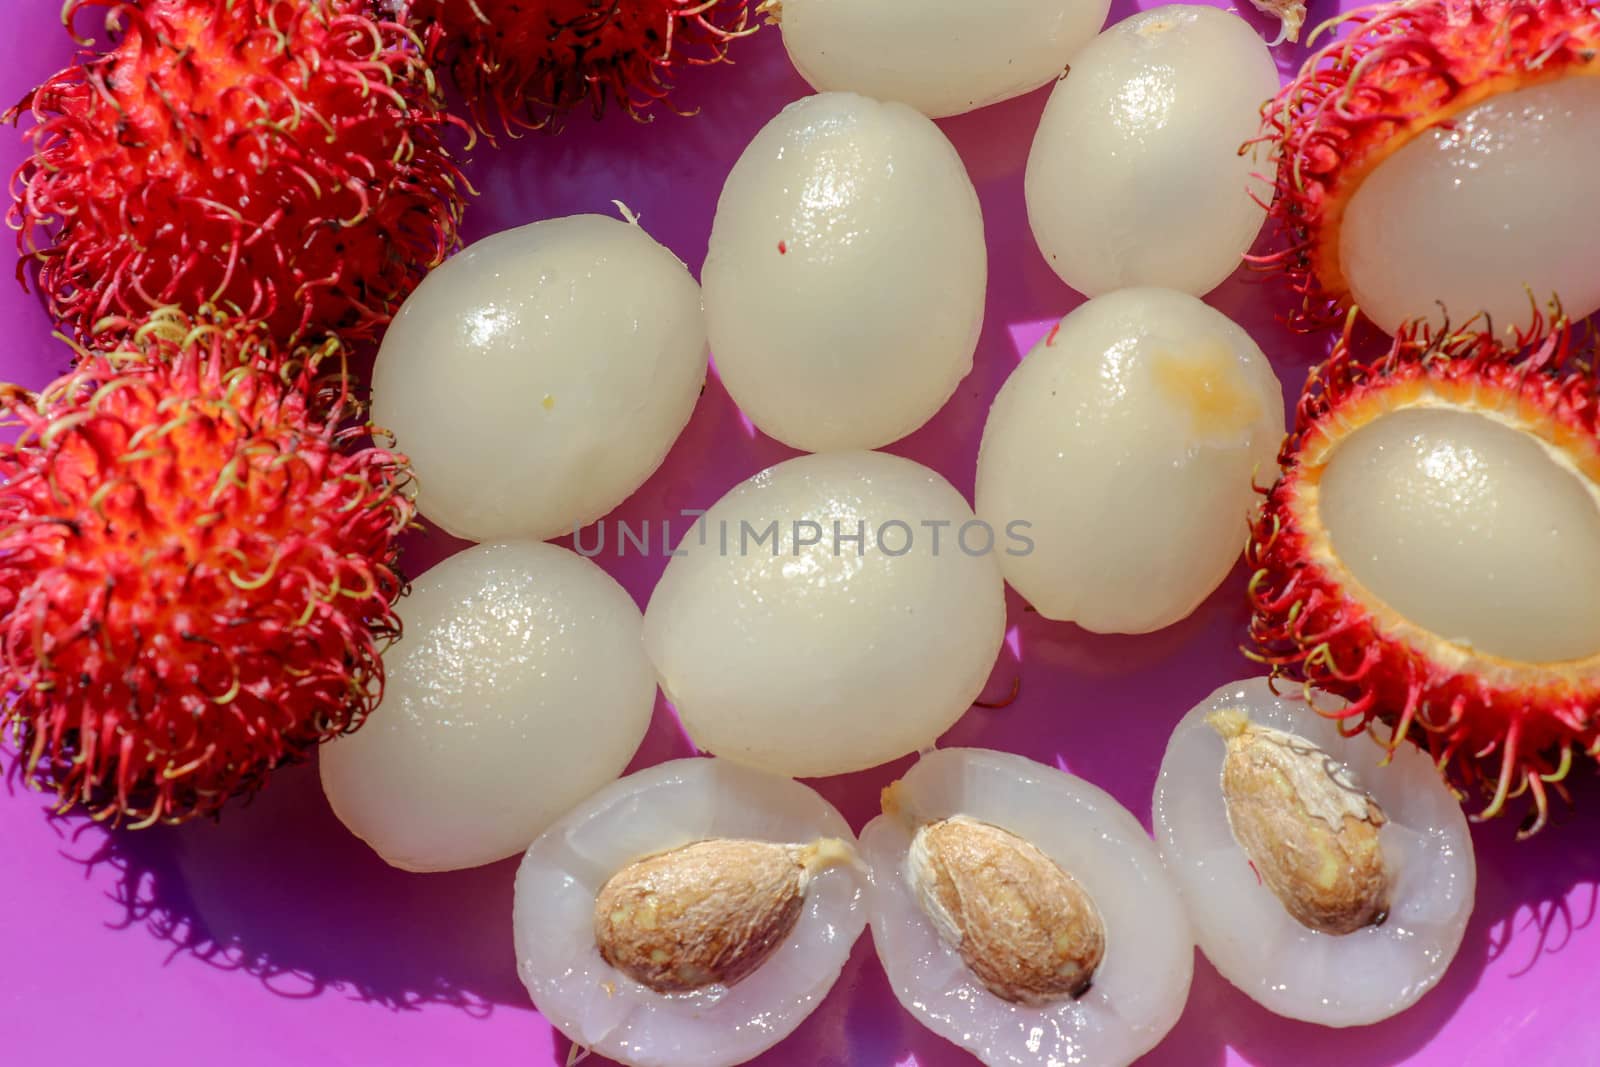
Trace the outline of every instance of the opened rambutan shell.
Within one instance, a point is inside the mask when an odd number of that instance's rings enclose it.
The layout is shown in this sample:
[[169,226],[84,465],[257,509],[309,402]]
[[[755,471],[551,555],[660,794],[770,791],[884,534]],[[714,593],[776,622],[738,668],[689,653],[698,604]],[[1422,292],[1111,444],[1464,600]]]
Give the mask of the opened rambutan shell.
[[1481,816],[1497,815],[1516,796],[1532,794],[1529,827],[1543,825],[1549,788],[1559,790],[1576,754],[1600,752],[1600,384],[1590,354],[1579,354],[1564,320],[1542,337],[1527,334],[1510,347],[1474,327],[1434,334],[1422,327],[1404,329],[1381,359],[1363,363],[1350,350],[1354,315],[1330,358],[1313,372],[1280,457],[1283,474],[1267,495],[1248,547],[1254,653],[1274,674],[1347,697],[1351,705],[1335,713],[1351,733],[1382,720],[1391,746],[1410,739],[1426,747],[1455,781],[1487,797]]
[[1271,210],[1284,239],[1282,249],[1257,261],[1285,273],[1302,300],[1290,323],[1306,330],[1334,326],[1354,304],[1391,335],[1415,317],[1435,316],[1434,325],[1490,312],[1495,327],[1528,328],[1538,306],[1556,297],[1576,319],[1600,307],[1600,260],[1592,254],[1600,229],[1591,190],[1600,147],[1591,134],[1600,110],[1600,7],[1595,0],[1405,0],[1360,9],[1319,29],[1344,34],[1313,55],[1265,110],[1261,139],[1277,154],[1276,197]]
[[34,784],[57,792],[63,809],[80,806],[95,816],[147,824],[213,813],[230,797],[255,791],[275,767],[304,758],[319,741],[356,728],[381,697],[382,651],[400,632],[393,605],[405,587],[396,569],[397,537],[413,519],[403,458],[360,442],[361,427],[342,426],[355,411],[342,373],[327,373],[340,355],[335,341],[265,359],[272,346],[262,327],[163,312],[112,353],[81,352],[79,365],[36,396],[12,388],[4,396],[7,423],[21,428],[17,443],[0,448],[0,686],[7,698],[0,715],[17,749],[13,767]]
[[518,129],[554,128],[562,114],[587,103],[598,118],[609,100],[637,118],[656,102],[668,102],[678,66],[712,65],[725,59],[731,41],[755,30],[748,0],[477,0],[409,0],[411,23],[436,48],[439,59],[450,71],[479,129],[489,135],[497,128],[514,135]]
[[110,48],[56,74],[13,110],[32,112],[31,153],[14,176],[9,221],[19,232],[19,247],[63,328],[87,340],[103,316],[141,316],[157,306],[222,307],[267,323],[280,340],[338,331],[347,341],[372,337],[424,275],[455,248],[466,185],[441,140],[448,124],[419,41],[396,23],[375,21],[361,0],[67,0],[65,19],[87,8],[107,8]]

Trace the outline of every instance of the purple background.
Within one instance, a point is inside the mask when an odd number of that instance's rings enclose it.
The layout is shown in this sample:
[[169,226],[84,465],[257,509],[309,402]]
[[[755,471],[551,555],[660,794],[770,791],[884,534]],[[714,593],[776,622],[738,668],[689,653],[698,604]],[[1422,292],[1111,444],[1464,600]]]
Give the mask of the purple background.
[[[49,819],[44,799],[17,786],[0,790],[0,1060],[7,1063],[300,1065],[564,1064],[569,1046],[533,1012],[515,974],[509,923],[514,861],[456,874],[413,876],[389,869],[333,819],[310,767],[283,772],[258,801],[215,824],[113,832],[79,818]],[[1586,764],[1575,787],[1583,814],[1563,817],[1531,844],[1514,844],[1511,819],[1477,829],[1480,875],[1477,910],[1458,958],[1442,985],[1402,1018],[1343,1033],[1276,1019],[1231,988],[1200,958],[1184,1020],[1146,1063],[1168,1067],[1298,1063],[1331,1067],[1596,1062],[1600,935],[1593,924],[1600,860],[1595,843],[1600,796]],[[1142,638],[1096,636],[1028,614],[1011,598],[1011,636],[990,688],[996,698],[1021,677],[1021,698],[1005,710],[974,709],[948,736],[949,743],[995,746],[1064,766],[1099,783],[1143,818],[1169,727],[1212,688],[1253,671],[1237,650],[1245,622],[1240,571],[1188,621]],[[550,216],[610,210],[612,198],[628,202],[650,232],[698,269],[721,182],[745,143],[784,103],[807,92],[770,29],[736,47],[737,65],[686,73],[678,100],[702,112],[689,121],[658,110],[655,123],[576,120],[560,138],[531,136],[499,152],[481,145],[467,170],[483,195],[469,209],[468,239]],[[1022,168],[1048,89],[941,125],[965,158],[983,202],[991,252],[989,313],[973,374],[931,424],[890,450],[930,464],[970,495],[978,441],[989,400],[1026,348],[1079,299],[1050,273],[1030,238],[1023,205]],[[975,1061],[928,1033],[898,1007],[864,937],[831,996],[788,1042],[756,1061],[765,1066],[951,1067]],[[735,482],[792,453],[749,430],[713,378],[691,424],[662,469],[617,515],[633,521],[708,505]],[[8,0],[0,51],[0,100],[8,104],[72,56],[53,0]],[[0,376],[36,388],[66,364],[38,302],[5,280],[0,283]],[[1272,322],[1285,291],[1237,276],[1209,299],[1252,331],[1293,393],[1325,343],[1294,338]],[[858,828],[874,813],[878,789],[904,769],[905,762],[817,785]],[[661,706],[636,767],[689,750],[668,710]],[[643,605],[664,561],[606,556],[603,561]],[[461,545],[422,535],[408,546],[407,567],[416,574]],[[9,175],[22,155],[19,137],[0,131],[0,170]],[[1145,5],[1118,0],[1113,19]],[[1285,49],[1280,63],[1296,67],[1303,52]]]

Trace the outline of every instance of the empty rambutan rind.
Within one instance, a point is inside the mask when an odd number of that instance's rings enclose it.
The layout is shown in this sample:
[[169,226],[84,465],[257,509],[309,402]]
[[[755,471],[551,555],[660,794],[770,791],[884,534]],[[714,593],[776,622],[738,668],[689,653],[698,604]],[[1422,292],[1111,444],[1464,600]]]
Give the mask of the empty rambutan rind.
[[1600,155],[1591,132],[1600,110],[1600,5],[1593,0],[1408,0],[1369,6],[1328,23],[1315,33],[1342,33],[1312,56],[1265,109],[1261,138],[1278,157],[1273,215],[1285,239],[1281,250],[1257,259],[1258,265],[1283,272],[1302,299],[1290,322],[1303,329],[1333,327],[1353,303],[1391,335],[1409,320],[1443,311],[1457,321],[1488,312],[1499,326],[1529,326],[1527,290],[1541,302],[1558,295],[1575,318],[1600,308],[1600,267],[1592,252],[1600,227],[1592,202],[1592,177]]
[[627,0],[598,4],[583,0],[554,0],[532,4],[519,0],[409,0],[409,19],[439,62],[450,71],[479,130],[491,138],[497,129],[513,137],[520,129],[556,129],[564,113],[587,104],[598,118],[609,101],[639,119],[657,102],[670,108],[676,67],[710,65],[725,60],[731,41],[755,31],[748,0]]
[[1256,656],[1274,672],[1347,697],[1351,704],[1336,713],[1350,733],[1380,719],[1389,725],[1391,745],[1415,739],[1462,785],[1482,789],[1488,800],[1480,817],[1494,816],[1524,792],[1533,798],[1526,832],[1543,825],[1550,789],[1559,790],[1576,754],[1600,750],[1600,495],[1600,388],[1591,351],[1580,351],[1565,320],[1507,346],[1475,327],[1435,333],[1424,327],[1407,327],[1378,359],[1365,362],[1352,353],[1353,317],[1329,360],[1313,371],[1280,458],[1283,474],[1268,494],[1247,549]]
[[145,825],[216,812],[229,797],[258,790],[275,767],[303,758],[319,741],[357,727],[382,696],[382,650],[400,632],[393,606],[405,586],[396,570],[397,536],[413,519],[403,458],[360,442],[363,428],[342,426],[355,412],[343,374],[324,365],[340,353],[335,341],[266,361],[265,327],[163,313],[113,353],[81,352],[78,366],[35,396],[13,388],[4,395],[5,421],[21,431],[0,453],[0,687],[10,696],[2,716],[16,750],[12,770],[96,817]]
[[109,46],[51,77],[5,117],[31,113],[30,153],[12,179],[9,216],[25,260],[63,329],[86,341],[104,316],[139,316],[162,305],[231,307],[242,317],[263,320],[282,340],[336,330],[348,341],[372,337],[425,274],[453,249],[467,186],[440,139],[448,125],[419,40],[397,24],[368,17],[364,0],[67,0],[65,20],[87,9],[106,8]]

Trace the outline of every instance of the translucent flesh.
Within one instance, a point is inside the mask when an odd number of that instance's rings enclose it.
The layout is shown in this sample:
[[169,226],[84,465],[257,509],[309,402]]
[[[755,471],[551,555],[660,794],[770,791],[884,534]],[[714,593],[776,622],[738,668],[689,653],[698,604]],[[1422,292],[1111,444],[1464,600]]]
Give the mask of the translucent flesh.
[[1391,334],[1408,319],[1424,317],[1460,322],[1487,310],[1499,330],[1530,324],[1531,296],[1542,306],[1557,295],[1569,315],[1578,319],[1600,309],[1600,215],[1594,204],[1594,175],[1600,171],[1600,77],[1572,76],[1490,98],[1456,118],[1451,127],[1437,126],[1401,148],[1366,177],[1350,199],[1339,239],[1343,268],[1355,300],[1372,320]]
[[1270,186],[1251,176],[1265,168],[1238,149],[1258,128],[1261,103],[1278,91],[1278,74],[1269,51],[1255,30],[1236,16],[1209,8],[1179,5],[1139,13],[1111,27],[1073,57],[1070,74],[1055,86],[1032,145],[1025,183],[1029,220],[1041,250],[1056,273],[1075,289],[1091,296],[1130,286],[1163,286],[1202,296],[1232,274],[1261,228],[1267,210],[1251,196],[1270,200]]
[[997,529],[1025,521],[1035,548],[1029,553],[1000,557],[1007,579],[1040,613],[1096,631],[1141,633],[1165,627],[1187,616],[1225,577],[1242,551],[1246,519],[1257,500],[1251,481],[1271,470],[1284,431],[1281,387],[1261,351],[1241,328],[1192,296],[1168,289],[1123,289],[1094,299],[1068,315],[1023,361],[998,394],[985,426],[978,466],[976,496],[978,515]]
[[654,707],[655,683],[640,640],[642,620],[633,599],[598,566],[563,548],[532,542],[472,547],[425,572],[401,606],[406,638],[386,654],[387,684],[382,705],[362,730],[326,745],[319,760],[324,790],[341,819],[391,864],[411,870],[448,870],[488,863],[518,853],[564,811],[620,773],[642,740]]
[[615,508],[654,472],[689,419],[706,373],[707,342],[699,288],[682,263],[635,225],[599,215],[548,220],[499,233],[470,247],[433,272],[404,305],[384,338],[373,372],[373,415],[412,460],[420,486],[419,507],[428,519],[459,537],[481,541],[522,537],[546,539],[566,534]]
[[[1366,1025],[1402,1012],[1438,983],[1459,947],[1474,902],[1475,872],[1471,839],[1463,812],[1424,752],[1403,744],[1389,766],[1380,766],[1385,750],[1365,734],[1343,738],[1335,721],[1319,715],[1298,700],[1274,695],[1263,678],[1223,686],[1185,716],[1170,739],[1154,794],[1153,819],[1162,856],[1181,888],[1200,948],[1225,978],[1268,1009],[1285,1016],[1331,1026]],[[1338,937],[1301,926],[1257,877],[1233,835],[1220,786],[1225,744],[1205,716],[1224,708],[1244,711],[1252,722],[1308,738],[1349,770],[1356,785],[1376,799],[1390,821],[1379,833],[1386,858],[1396,876],[1387,921]],[[1332,711],[1342,702],[1318,693],[1318,704]]]
[[758,428],[793,447],[814,451],[879,447],[912,432],[940,408],[970,370],[983,316],[987,267],[983,223],[976,193],[954,148],[930,120],[906,106],[840,92],[797,100],[768,124],[741,156],[720,195],[703,276],[710,337],[722,383]]
[[1110,0],[987,0],[979,5],[963,0],[783,0],[781,22],[785,47],[802,76],[817,90],[848,90],[878,99],[904,102],[933,117],[954,115],[1026,93],[1060,75],[1073,53],[1096,33],[1105,21]]
[[723,496],[679,546],[684,555],[670,561],[646,611],[645,644],[666,692],[691,736],[708,752],[769,770],[802,777],[847,773],[888,761],[931,743],[967,710],[989,677],[1004,634],[1004,589],[996,554],[1004,550],[1003,530],[987,553],[979,530],[964,530],[974,519],[965,501],[941,476],[909,460],[881,453],[848,452],[799,457],[762,472]]
[[807,786],[717,760],[691,759],[665,763],[612,783],[573,810],[528,849],[517,875],[513,922],[518,971],[538,1010],[579,1046],[633,1067],[722,1067],[743,1062],[786,1037],[827,994],[865,925],[866,911],[860,875],[848,866],[825,870],[809,883],[801,916],[791,934],[753,973],[731,988],[718,985],[687,995],[662,996],[606,965],[594,943],[593,916],[596,893],[612,874],[638,858],[709,838],[722,837],[805,844],[820,838],[854,839],[846,822],[836,810]]
[[906,879],[906,860],[915,828],[894,814],[877,817],[862,832],[862,849],[874,872],[870,903],[874,944],[898,998],[926,1027],[972,1052],[989,1067],[1032,1067],[1039,1064],[1080,1064],[1084,1067],[1122,1067],[1155,1046],[1178,1019],[1187,998],[1193,959],[1191,935],[1176,890],[1140,822],[1096,786],[1020,756],[980,749],[947,749],[927,754],[896,786],[897,798],[910,818],[928,821],[964,814],[1022,836],[1072,876],[1093,900],[1105,924],[1105,955],[1085,995],[1032,1006],[1006,1002],[985,989],[933,925]]
[[1504,658],[1538,663],[1580,659],[1600,652],[1600,494],[1531,435],[1475,412],[1437,408],[1412,408],[1384,415],[1354,431],[1337,445],[1321,479],[1318,512],[1338,558],[1367,590],[1400,614],[1441,637]]

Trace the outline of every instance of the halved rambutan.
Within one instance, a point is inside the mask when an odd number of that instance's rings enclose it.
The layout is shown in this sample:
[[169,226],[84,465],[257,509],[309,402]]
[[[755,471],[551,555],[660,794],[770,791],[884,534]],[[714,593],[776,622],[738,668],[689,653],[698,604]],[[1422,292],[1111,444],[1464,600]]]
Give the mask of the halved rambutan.
[[1487,313],[1495,328],[1526,329],[1535,306],[1557,297],[1576,319],[1600,308],[1600,213],[1593,201],[1593,176],[1600,168],[1600,58],[1600,4],[1593,0],[1405,0],[1359,10],[1328,25],[1349,31],[1317,53],[1264,111],[1263,140],[1278,153],[1277,196],[1272,210],[1286,236],[1286,248],[1260,261],[1285,271],[1304,302],[1291,321],[1305,328],[1335,325],[1342,309],[1355,304],[1388,334],[1414,318],[1434,315],[1434,325]]
[[562,114],[587,102],[598,118],[609,99],[637,118],[652,104],[667,100],[674,84],[674,68],[680,65],[710,65],[724,60],[731,41],[752,31],[749,0],[408,0],[413,26],[439,48],[438,55],[451,72],[479,129],[490,135],[495,126],[512,135],[519,129],[552,128]]
[[126,335],[129,344],[107,354],[81,350],[79,365],[36,396],[12,388],[3,395],[4,423],[21,427],[18,441],[0,448],[0,711],[17,749],[14,770],[94,816],[148,824],[215,812],[229,797],[260,788],[273,768],[304,757],[319,741],[357,727],[382,695],[382,650],[400,631],[393,605],[404,589],[396,568],[397,536],[413,519],[403,458],[357,440],[361,428],[342,425],[354,411],[335,341],[291,352],[275,347],[262,326],[165,313]]
[[1489,817],[1525,791],[1533,797],[1532,826],[1543,824],[1549,786],[1559,788],[1576,752],[1600,753],[1600,387],[1591,352],[1578,353],[1564,320],[1543,337],[1524,335],[1511,348],[1478,328],[1432,333],[1425,327],[1404,328],[1383,357],[1366,363],[1352,355],[1349,326],[1328,361],[1313,371],[1280,458],[1283,470],[1255,524],[1248,552],[1255,652],[1274,672],[1351,699],[1339,715],[1353,732],[1379,719],[1390,725],[1389,744],[1417,739],[1461,785],[1485,789]]
[[348,341],[373,335],[422,277],[455,247],[466,185],[440,139],[447,122],[419,42],[399,25],[369,18],[362,0],[66,0],[65,19],[86,8],[107,7],[111,46],[50,78],[9,115],[31,110],[36,123],[27,133],[33,151],[13,178],[9,220],[57,319],[84,340],[105,315],[139,316],[157,306],[222,306],[267,323],[281,340],[339,330]]

